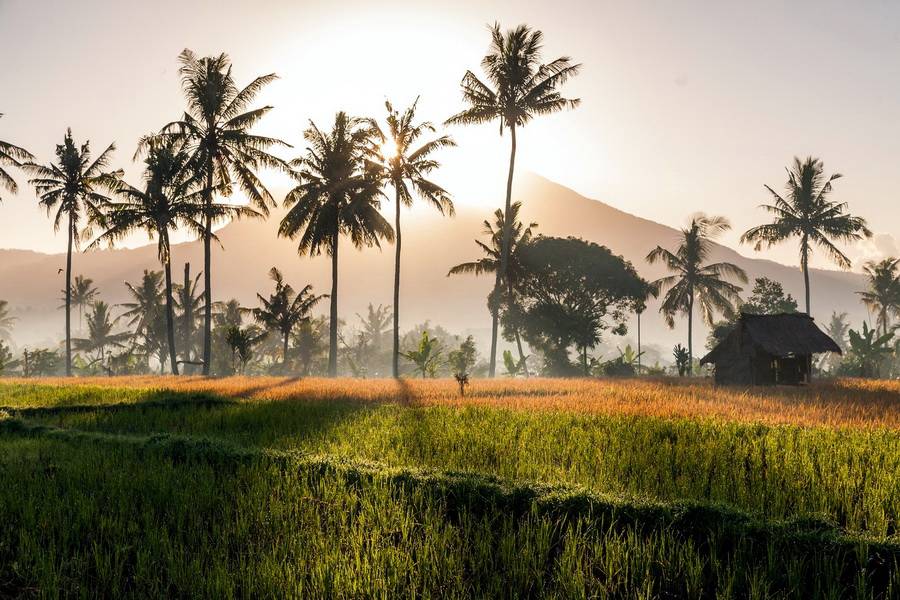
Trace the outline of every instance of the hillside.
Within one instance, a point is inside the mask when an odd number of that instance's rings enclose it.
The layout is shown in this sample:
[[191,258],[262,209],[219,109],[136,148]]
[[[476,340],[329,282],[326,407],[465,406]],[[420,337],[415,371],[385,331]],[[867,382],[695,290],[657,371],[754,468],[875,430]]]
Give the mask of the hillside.
[[[489,320],[484,299],[491,283],[487,278],[464,277],[446,278],[449,266],[478,257],[474,240],[490,210],[462,206],[454,219],[444,219],[425,207],[404,215],[404,256],[401,325],[407,327],[427,319],[456,331],[474,333],[482,342],[488,334]],[[631,261],[645,278],[661,276],[661,268],[645,264],[644,257],[655,244],[672,245],[678,233],[673,228],[623,212],[538,176],[528,173],[518,178],[515,198],[524,202],[523,218],[539,223],[538,231],[546,235],[579,236],[607,246]],[[256,292],[268,289],[267,271],[274,265],[283,270],[288,281],[298,285],[311,282],[320,294],[330,290],[330,266],[328,257],[298,257],[292,241],[275,238],[275,220],[234,222],[218,232],[224,248],[215,248],[213,259],[214,296],[218,299],[236,297],[244,303],[253,304]],[[58,271],[65,263],[65,257],[18,250],[0,250],[0,297],[8,300],[19,320],[13,333],[20,344],[46,343],[59,337],[64,323],[58,300],[65,281]],[[370,303],[389,303],[391,296],[392,248],[356,251],[345,245],[341,251],[340,282],[340,312],[349,322]],[[94,279],[104,299],[113,303],[125,301],[124,281],[138,281],[142,269],[158,269],[155,245],[137,248],[94,251],[74,256],[74,270]],[[815,269],[811,276],[814,293],[813,312],[821,323],[835,310],[846,311],[857,321],[865,314],[854,291],[863,288],[860,274]],[[778,280],[797,298],[802,297],[802,281],[798,269],[762,259],[746,257],[729,248],[716,245],[713,259],[733,261],[745,269],[751,277],[764,276]],[[683,330],[668,331],[652,305],[644,321],[645,340],[667,347],[683,338]],[[180,282],[184,263],[190,261],[194,275],[202,267],[202,247],[195,241],[174,247],[174,275]],[[694,342],[702,346],[704,331],[700,330]]]

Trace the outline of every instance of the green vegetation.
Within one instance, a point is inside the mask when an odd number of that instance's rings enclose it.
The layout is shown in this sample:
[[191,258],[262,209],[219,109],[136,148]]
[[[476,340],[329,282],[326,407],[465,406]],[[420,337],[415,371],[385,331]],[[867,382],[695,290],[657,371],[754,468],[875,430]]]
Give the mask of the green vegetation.
[[900,435],[895,430],[753,425],[711,420],[691,420],[365,402],[356,399],[251,401],[212,394],[153,389],[3,384],[0,399],[8,418],[0,419],[0,472],[7,483],[0,490],[0,509],[7,523],[0,536],[0,593],[44,594],[50,590],[161,595],[467,596],[647,597],[842,597],[890,597],[900,588],[898,532],[900,509]]

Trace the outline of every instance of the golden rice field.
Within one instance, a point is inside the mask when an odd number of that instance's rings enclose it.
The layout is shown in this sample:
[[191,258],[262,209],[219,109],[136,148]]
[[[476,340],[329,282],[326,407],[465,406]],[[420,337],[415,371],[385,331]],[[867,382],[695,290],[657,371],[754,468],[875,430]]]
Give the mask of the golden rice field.
[[[524,410],[549,410],[604,414],[681,418],[722,419],[751,423],[864,428],[900,429],[900,381],[849,379],[817,382],[808,387],[737,388],[713,386],[709,381],[687,381],[675,379],[519,379],[475,380],[462,398],[454,380],[384,379],[377,380],[261,377],[235,377],[223,378],[139,376],[82,378],[4,379],[10,385],[35,386],[98,387],[216,394],[242,401],[308,400],[313,401],[342,400],[428,406],[478,406]],[[78,402],[78,395],[33,397],[24,390],[20,396],[6,395],[0,406],[8,406]],[[103,395],[92,401],[109,402],[128,402],[127,394]]]
[[453,380],[376,380],[275,378],[127,377],[0,381],[0,598],[21,597],[576,598],[846,598],[880,600],[900,598],[900,382],[840,380],[793,388],[717,388],[707,381],[670,379],[560,380],[474,380],[463,398]]

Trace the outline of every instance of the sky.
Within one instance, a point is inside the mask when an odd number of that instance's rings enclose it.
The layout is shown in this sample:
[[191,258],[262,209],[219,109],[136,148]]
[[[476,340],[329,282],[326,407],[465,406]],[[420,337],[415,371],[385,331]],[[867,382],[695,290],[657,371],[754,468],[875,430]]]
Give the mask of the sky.
[[[424,2],[182,1],[129,2],[0,0],[0,139],[24,146],[46,162],[69,125],[78,141],[89,139],[95,152],[116,141],[114,164],[136,183],[141,170],[131,161],[137,138],[178,117],[183,109],[175,58],[185,46],[201,55],[228,52],[239,85],[272,71],[281,77],[261,94],[260,102],[276,107],[257,129],[293,144],[277,153],[290,159],[303,151],[302,131],[310,120],[327,127],[338,109],[365,116],[382,116],[386,98],[403,107],[419,96],[419,115],[438,124],[462,108],[458,82],[467,68],[476,71],[489,42],[486,25],[498,20],[504,28],[526,23],[545,32],[545,59],[566,55],[583,64],[583,72],[563,89],[583,102],[576,110],[537,119],[520,132],[518,168],[535,172],[630,213],[678,227],[697,211],[728,216],[735,228],[723,240],[735,248],[740,233],[766,218],[757,205],[769,200],[762,184],[782,188],[792,156],[816,155],[829,171],[845,175],[835,186],[834,199],[849,202],[851,212],[868,218],[876,239],[847,249],[856,262],[899,252],[900,220],[895,218],[900,171],[900,3],[876,1],[717,2],[485,1]],[[444,166],[437,177],[460,203],[495,208],[502,203],[509,143],[493,126],[448,129],[460,146],[441,155]],[[21,192],[0,205],[0,247],[63,251],[65,244],[18,173]],[[795,246],[785,245],[763,255],[784,263],[797,264]],[[290,183],[283,175],[267,173],[265,179],[277,193]]]

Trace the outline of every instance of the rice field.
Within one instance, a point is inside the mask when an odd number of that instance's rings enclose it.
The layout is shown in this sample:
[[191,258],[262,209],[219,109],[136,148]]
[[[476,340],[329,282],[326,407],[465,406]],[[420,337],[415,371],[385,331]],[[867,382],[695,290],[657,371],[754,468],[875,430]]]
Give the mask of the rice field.
[[6,526],[0,530],[0,596],[382,597],[727,598],[900,598],[900,384],[839,379],[803,388],[736,390],[674,380],[476,380],[462,398],[454,381],[245,378],[146,378],[2,381],[0,388],[0,508]]

